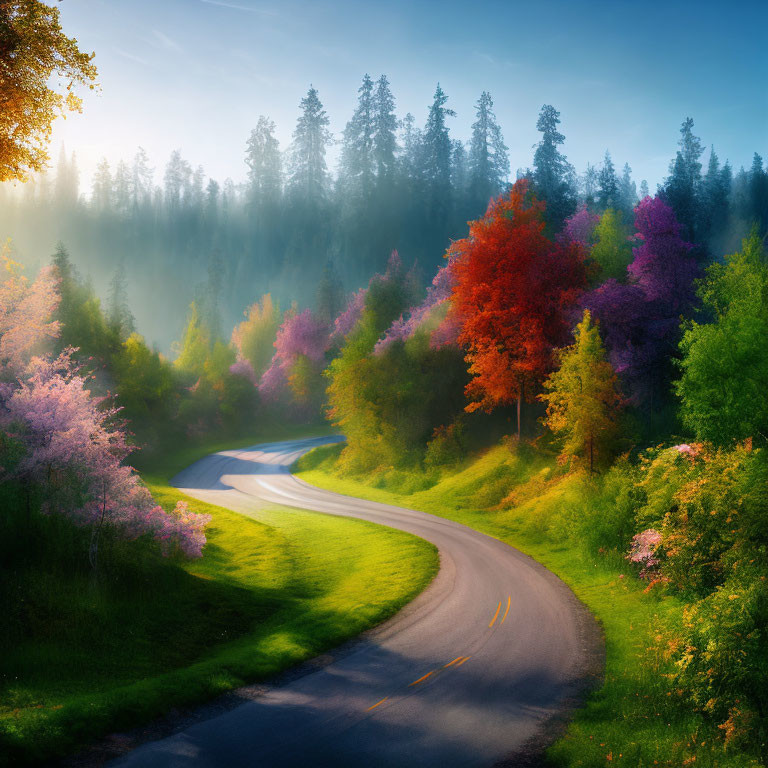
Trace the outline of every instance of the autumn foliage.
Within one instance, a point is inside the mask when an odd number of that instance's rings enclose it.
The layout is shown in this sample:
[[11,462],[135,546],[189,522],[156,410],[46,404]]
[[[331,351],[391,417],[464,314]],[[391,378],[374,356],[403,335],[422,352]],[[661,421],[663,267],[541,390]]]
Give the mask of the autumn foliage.
[[588,273],[581,244],[573,242],[554,243],[544,235],[544,204],[530,192],[526,180],[519,180],[507,195],[492,201],[484,217],[471,223],[468,237],[453,243],[448,254],[454,285],[452,294],[453,310],[461,325],[459,342],[466,346],[472,379],[465,391],[470,399],[466,410],[491,410],[496,407],[534,396],[534,389],[554,367],[554,349],[568,343],[574,307],[587,284]]

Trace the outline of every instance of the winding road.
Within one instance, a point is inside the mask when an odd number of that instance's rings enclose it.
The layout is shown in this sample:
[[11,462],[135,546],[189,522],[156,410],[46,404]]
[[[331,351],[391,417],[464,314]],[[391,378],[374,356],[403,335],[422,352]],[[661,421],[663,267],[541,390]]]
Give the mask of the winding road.
[[426,513],[353,498],[312,487],[290,474],[289,467],[303,452],[334,439],[320,438],[262,445],[210,455],[181,472],[172,482],[188,495],[246,514],[265,502],[368,520],[415,534],[438,546],[442,567],[431,585],[398,615],[366,634],[326,665],[309,667],[306,673],[270,687],[253,700],[161,740],[146,743],[111,764],[134,767],[344,766],[431,767],[525,765],[546,737],[546,724],[563,711],[593,673],[599,653],[599,636],[590,614],[557,577],[527,556],[497,540],[456,523]]

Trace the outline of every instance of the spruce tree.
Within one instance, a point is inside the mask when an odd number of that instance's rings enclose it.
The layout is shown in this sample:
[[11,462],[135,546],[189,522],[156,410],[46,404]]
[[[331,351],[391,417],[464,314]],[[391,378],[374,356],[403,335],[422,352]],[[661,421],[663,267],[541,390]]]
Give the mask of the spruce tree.
[[318,91],[311,85],[307,94],[300,102],[300,114],[293,135],[290,157],[289,185],[293,193],[312,203],[318,203],[324,199],[328,190],[329,181],[326,160],[326,150],[332,138],[328,129],[329,119],[319,98]]
[[545,216],[550,229],[555,232],[560,231],[564,220],[574,212],[576,207],[575,174],[572,166],[558,148],[565,140],[564,135],[559,132],[560,114],[552,105],[543,105],[537,123],[537,130],[543,134],[534,152],[532,179],[534,190],[547,204]]
[[619,203],[619,181],[609,152],[606,151],[602,168],[600,170],[598,176],[598,204],[601,210],[605,210],[613,207],[617,207]]
[[697,221],[700,217],[699,209],[701,193],[701,165],[700,160],[703,150],[700,140],[693,133],[694,121],[687,117],[682,124],[680,131],[679,149],[670,166],[670,174],[665,181],[661,191],[664,199],[672,207],[681,226],[684,239],[697,242]]
[[396,132],[397,128],[397,119],[395,113],[395,103],[386,74],[382,74],[377,82],[373,99],[373,155],[378,183],[381,187],[391,180],[395,170],[397,146]]
[[339,179],[340,187],[346,197],[359,201],[368,201],[372,191],[375,171],[374,142],[376,129],[374,119],[374,84],[369,75],[365,74],[361,86],[358,90],[358,104],[343,133]]
[[282,187],[282,162],[278,141],[275,135],[275,122],[263,115],[258,118],[256,127],[251,131],[246,148],[246,157],[245,161],[248,167],[248,198],[251,205],[255,207],[271,207],[279,203]]
[[479,215],[487,206],[490,198],[499,195],[510,172],[508,152],[493,110],[493,101],[489,92],[483,92],[476,105],[476,119],[473,125],[468,162],[469,168],[469,187],[470,203]]

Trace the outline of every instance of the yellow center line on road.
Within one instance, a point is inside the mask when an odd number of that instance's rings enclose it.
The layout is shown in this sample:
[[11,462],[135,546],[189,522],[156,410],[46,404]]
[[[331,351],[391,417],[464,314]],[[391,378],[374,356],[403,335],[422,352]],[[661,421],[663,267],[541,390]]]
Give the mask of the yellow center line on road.
[[461,661],[460,661],[456,664],[456,668],[460,666],[470,659],[472,657],[467,656],[466,657],[462,657]]
[[384,697],[384,698],[375,704],[373,706],[369,707],[367,711],[370,711],[374,709],[382,704],[386,701],[387,701],[389,697]]
[[503,624],[509,612],[511,604],[511,596],[508,596],[508,601],[506,609],[503,617],[500,623]]
[[448,668],[452,666],[458,662],[465,657],[461,656],[460,656],[455,659],[447,664],[444,665],[444,668]]
[[499,614],[501,607],[502,604],[500,600],[497,608],[492,620],[488,626],[489,626],[489,628],[493,626]]
[[409,688],[420,683],[435,673],[435,670],[429,672],[420,678],[409,684]]

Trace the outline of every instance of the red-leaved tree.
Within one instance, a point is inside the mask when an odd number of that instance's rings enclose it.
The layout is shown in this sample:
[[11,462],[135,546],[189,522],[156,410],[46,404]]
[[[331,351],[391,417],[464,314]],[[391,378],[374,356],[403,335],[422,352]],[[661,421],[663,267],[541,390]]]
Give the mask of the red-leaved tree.
[[468,237],[453,243],[448,253],[454,281],[452,310],[460,325],[459,342],[468,349],[467,360],[473,378],[465,390],[471,401],[465,409],[490,411],[497,406],[517,403],[517,424],[519,437],[521,403],[535,395],[535,389],[554,367],[553,350],[568,343],[573,309],[587,282],[588,274],[581,245],[573,242],[554,243],[545,237],[543,215],[545,205],[530,192],[527,179],[517,181],[509,193],[491,202],[484,217],[471,223]]

